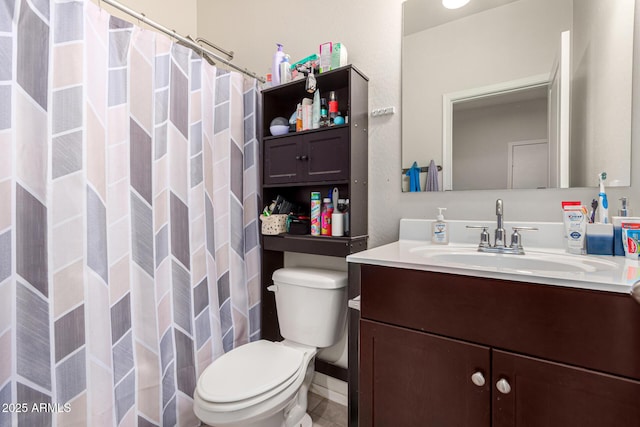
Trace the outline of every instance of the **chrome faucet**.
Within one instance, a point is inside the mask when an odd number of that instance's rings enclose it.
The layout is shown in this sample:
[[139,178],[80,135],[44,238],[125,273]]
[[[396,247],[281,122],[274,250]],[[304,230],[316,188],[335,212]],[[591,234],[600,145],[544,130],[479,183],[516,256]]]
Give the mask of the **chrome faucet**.
[[505,240],[505,230],[503,227],[503,203],[502,199],[497,199],[496,202],[497,227],[495,231],[494,247],[506,247]]
[[511,241],[509,246],[506,245],[506,232],[504,228],[504,208],[502,199],[496,199],[496,209],[497,225],[494,236],[494,244],[491,246],[490,236],[487,230],[488,226],[467,226],[467,228],[482,229],[480,242],[478,248],[479,252],[514,254],[524,254],[524,250],[522,244],[522,239],[519,231],[524,230],[537,230],[537,227],[513,227],[513,232],[511,236]]

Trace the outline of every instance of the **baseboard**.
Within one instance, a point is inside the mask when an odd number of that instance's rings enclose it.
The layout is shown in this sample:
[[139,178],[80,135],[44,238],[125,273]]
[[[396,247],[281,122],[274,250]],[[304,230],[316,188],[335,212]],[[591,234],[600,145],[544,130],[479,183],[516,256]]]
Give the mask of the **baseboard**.
[[320,373],[339,380],[346,382],[348,382],[348,370],[340,366],[327,362],[316,357],[315,362],[315,372]]
[[310,388],[311,392],[344,406],[347,406],[348,400],[347,396],[348,394],[348,386],[347,382],[334,378],[318,372],[315,372]]

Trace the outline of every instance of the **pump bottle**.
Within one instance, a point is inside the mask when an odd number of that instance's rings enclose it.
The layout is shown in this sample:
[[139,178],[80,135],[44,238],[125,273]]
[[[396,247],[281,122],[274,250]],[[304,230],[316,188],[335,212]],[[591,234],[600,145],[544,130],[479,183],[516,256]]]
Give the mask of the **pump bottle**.
[[278,48],[274,55],[273,59],[272,76],[272,86],[276,86],[282,83],[280,72],[280,63],[284,61],[285,55],[283,49],[283,45],[278,43],[277,46]]
[[449,235],[448,224],[444,221],[444,217],[442,213],[443,210],[446,210],[446,208],[438,208],[439,212],[436,221],[432,223],[432,230],[431,240],[433,244],[440,244],[445,245],[449,243]]

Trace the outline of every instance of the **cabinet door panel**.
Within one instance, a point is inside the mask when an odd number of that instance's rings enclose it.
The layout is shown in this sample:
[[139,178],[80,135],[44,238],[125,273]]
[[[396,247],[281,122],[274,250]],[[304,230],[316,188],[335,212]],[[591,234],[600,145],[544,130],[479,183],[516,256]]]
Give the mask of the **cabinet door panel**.
[[[607,427],[640,426],[640,382],[583,369],[501,351],[493,350],[493,427]],[[500,393],[495,386],[498,380],[505,378],[511,386],[511,392],[507,394]]]
[[264,148],[264,184],[270,184],[287,183],[301,181],[301,163],[298,146],[301,142],[301,138],[295,137],[290,137],[282,139],[265,141]]
[[[360,324],[361,349],[360,372],[360,427],[413,427],[488,427],[490,423],[490,350],[485,347],[370,321],[362,320]],[[483,386],[474,385],[470,377],[476,372],[482,372],[487,383]]]
[[349,138],[348,129],[346,127],[305,135],[304,142],[306,146],[308,159],[302,162],[305,172],[306,180],[311,182],[328,181],[347,180],[349,176]]

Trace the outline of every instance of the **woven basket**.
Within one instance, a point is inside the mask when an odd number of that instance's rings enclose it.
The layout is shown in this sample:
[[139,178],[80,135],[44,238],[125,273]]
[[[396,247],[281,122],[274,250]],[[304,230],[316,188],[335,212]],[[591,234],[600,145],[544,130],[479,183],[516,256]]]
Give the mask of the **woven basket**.
[[288,215],[286,214],[276,214],[268,216],[261,215],[260,220],[262,221],[261,230],[263,235],[275,235],[287,232],[286,231],[286,222]]

